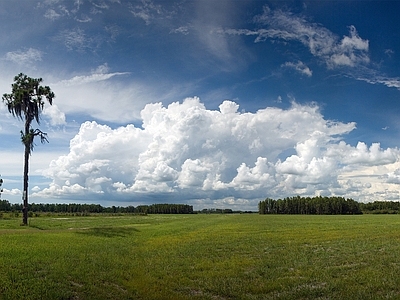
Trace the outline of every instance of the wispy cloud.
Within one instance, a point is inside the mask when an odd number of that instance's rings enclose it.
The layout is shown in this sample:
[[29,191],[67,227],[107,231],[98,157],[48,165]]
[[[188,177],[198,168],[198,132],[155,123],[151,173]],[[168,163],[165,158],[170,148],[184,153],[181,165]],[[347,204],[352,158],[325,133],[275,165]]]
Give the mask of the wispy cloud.
[[393,88],[400,90],[400,77],[391,77],[385,76],[374,70],[368,69],[363,69],[358,73],[353,75],[352,77],[358,80],[367,82],[371,84],[382,84],[388,87]]
[[[92,19],[85,14],[81,12],[82,10],[81,8],[83,4],[83,0],[67,1],[44,1],[38,4],[38,8],[45,8],[44,17],[53,21],[60,19],[64,17],[69,17],[74,19],[78,22],[90,22]],[[110,7],[106,2],[102,1],[90,1],[91,6],[92,5],[86,13],[89,13],[94,15],[101,13],[105,10],[108,10]],[[110,3],[118,3],[120,4],[119,0],[113,1],[111,0]],[[81,13],[80,17],[77,16]]]
[[295,63],[291,62],[285,62],[287,63],[280,65],[283,67],[289,68],[293,68],[294,69],[302,74],[307,76],[310,77],[312,76],[312,72],[309,68],[309,67],[304,64],[303,62],[299,61]]
[[173,29],[169,32],[172,33],[179,33],[185,35],[189,34],[189,27],[187,26],[182,26],[175,29]]
[[395,52],[391,49],[386,49],[385,52],[385,54],[391,58],[392,56]]
[[255,41],[258,42],[268,39],[297,40],[306,46],[313,55],[324,60],[329,68],[333,68],[341,66],[348,66],[352,67],[359,63],[368,63],[369,59],[368,52],[369,44],[368,40],[364,40],[360,38],[354,26],[349,26],[349,36],[345,36],[341,39],[336,35],[327,29],[318,24],[308,22],[304,17],[295,16],[291,13],[279,10],[272,10],[264,6],[264,13],[254,18],[255,22],[267,26],[267,30],[260,32]]
[[44,15],[45,18],[54,21],[63,17],[68,16],[70,15],[70,11],[65,5],[61,4],[59,4],[59,1],[50,1],[46,2],[46,1],[37,5],[39,8],[42,7],[46,8]]
[[226,34],[237,35],[255,36],[255,42],[257,43],[269,40],[298,41],[308,48],[311,54],[323,60],[328,68],[335,68],[345,66],[350,67],[354,67],[359,64],[368,64],[370,60],[368,51],[369,49],[369,41],[360,38],[354,25],[349,27],[349,35],[345,36],[341,39],[336,35],[327,29],[318,24],[309,22],[303,17],[296,16],[288,12],[280,10],[271,10],[266,5],[262,14],[254,17],[254,22],[266,28],[255,29],[257,30],[241,29],[222,29],[217,32]]
[[152,21],[152,20],[161,15],[163,10],[162,9],[161,5],[157,5],[152,2],[154,1],[148,0],[142,0],[139,5],[138,3],[137,5],[130,4],[130,11],[133,15],[134,17],[142,19],[145,23],[147,25],[149,25]]
[[96,7],[96,8],[103,9],[109,9],[109,5],[105,4],[107,3],[103,1],[99,1],[98,3],[94,2],[92,2],[92,5]]
[[[310,22],[304,17],[295,15],[287,11],[277,10],[272,10],[267,6],[265,6],[262,14],[256,16],[253,20],[257,25],[261,25],[263,28],[253,29],[220,29],[214,32],[230,35],[250,36],[254,37],[254,43],[260,43],[268,40],[286,42],[293,41],[297,41],[303,44],[309,51],[314,56],[324,62],[327,68],[333,70],[338,68],[344,71],[343,75],[359,80],[367,82],[371,84],[382,84],[388,87],[400,89],[400,78],[386,76],[373,67],[376,65],[370,63],[369,46],[369,40],[361,38],[353,25],[349,25],[349,34],[341,38],[326,28],[319,24]],[[288,62],[282,65],[284,67],[290,67],[308,76],[312,76],[312,71],[301,62],[296,63]],[[384,53],[390,57],[395,52],[388,48]]]
[[112,41],[114,41],[120,34],[120,27],[116,25],[106,25],[104,29],[109,34]]
[[39,50],[32,48],[30,48],[26,50],[20,50],[12,52],[7,52],[5,56],[5,59],[21,65],[28,64],[30,64],[37,61],[41,61],[42,59],[42,52]]
[[86,51],[89,47],[90,48],[92,42],[90,37],[87,36],[83,30],[79,28],[75,28],[75,29],[61,31],[55,39],[61,42],[66,46],[68,50]]
[[44,15],[45,18],[49,19],[54,21],[55,20],[61,17],[61,14],[57,13],[54,9],[48,9]]
[[80,18],[76,18],[76,22],[77,21],[81,23],[85,23],[93,21],[91,20],[93,19],[87,16],[88,15],[82,14]]
[[83,0],[75,0],[74,3],[75,6],[77,10],[79,10],[81,5],[83,4]]
[[[376,82],[379,83],[386,85],[388,87],[392,87],[396,88],[400,90],[400,78],[396,77],[397,78],[378,78],[377,77]],[[371,83],[374,81],[370,80]]]
[[117,123],[125,123],[134,121],[139,118],[140,111],[148,101],[163,101],[161,96],[166,97],[171,91],[167,89],[166,83],[158,82],[157,84],[150,85],[142,82],[138,79],[128,81],[123,79],[111,81],[112,78],[119,77],[128,76],[131,72],[110,72],[109,68],[106,63],[98,67],[87,74],[82,74],[50,84],[57,96],[57,104],[59,108],[67,117],[76,114],[87,115],[94,119]]
[[131,73],[129,72],[119,72],[109,73],[109,69],[107,64],[104,64],[100,66],[89,75],[76,76],[70,79],[60,81],[59,84],[61,84],[65,86],[80,85],[89,83],[93,82],[97,82],[107,80],[115,76],[125,75]]

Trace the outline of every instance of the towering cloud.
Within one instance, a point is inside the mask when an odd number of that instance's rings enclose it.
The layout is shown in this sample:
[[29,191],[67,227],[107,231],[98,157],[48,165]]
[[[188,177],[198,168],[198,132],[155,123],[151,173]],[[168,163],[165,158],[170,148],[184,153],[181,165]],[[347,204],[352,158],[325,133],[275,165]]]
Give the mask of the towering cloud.
[[[364,176],[369,167],[394,164],[399,156],[398,149],[381,149],[379,144],[374,144],[368,148],[363,142],[354,147],[342,141],[340,137],[356,128],[354,123],[344,123],[325,120],[316,105],[300,105],[295,103],[287,110],[271,107],[259,110],[254,113],[240,113],[237,104],[231,101],[224,101],[217,110],[209,110],[196,98],[187,98],[181,103],[176,102],[164,107],[161,103],[149,104],[140,112],[143,123],[141,128],[130,125],[114,129],[92,122],[83,123],[78,134],[70,141],[70,153],[53,161],[44,174],[53,180],[49,187],[35,194],[50,197],[68,197],[72,194],[84,197],[100,197],[139,202],[151,197],[152,202],[161,197],[163,201],[195,200],[199,206],[203,201],[221,201],[226,204],[234,205],[245,201],[250,206],[265,197],[282,197],[296,194],[313,195],[321,193],[338,194],[343,188],[343,184],[356,186],[355,180],[342,178],[346,172],[363,167]],[[361,184],[359,188],[370,188],[372,184],[366,185]],[[382,181],[389,181],[386,176]]]

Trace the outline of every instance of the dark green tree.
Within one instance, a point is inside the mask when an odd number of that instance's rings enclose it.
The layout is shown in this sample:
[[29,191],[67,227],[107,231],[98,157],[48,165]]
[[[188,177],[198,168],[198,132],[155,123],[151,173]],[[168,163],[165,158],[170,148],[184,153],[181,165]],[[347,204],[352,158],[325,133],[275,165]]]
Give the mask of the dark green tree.
[[41,86],[42,78],[35,79],[29,77],[21,73],[14,77],[14,82],[12,85],[12,92],[9,94],[3,94],[2,99],[9,111],[14,117],[24,121],[24,131],[21,130],[21,141],[25,147],[24,158],[23,192],[23,225],[28,225],[28,184],[29,162],[29,158],[34,148],[34,138],[39,137],[42,143],[48,142],[47,138],[47,134],[38,129],[32,129],[32,122],[35,120],[39,126],[40,124],[40,116],[45,104],[44,99],[46,99],[49,103],[51,105],[55,95],[48,86]]
[[3,181],[2,177],[1,179],[0,177],[0,200],[1,198],[1,194],[3,191],[2,187]]

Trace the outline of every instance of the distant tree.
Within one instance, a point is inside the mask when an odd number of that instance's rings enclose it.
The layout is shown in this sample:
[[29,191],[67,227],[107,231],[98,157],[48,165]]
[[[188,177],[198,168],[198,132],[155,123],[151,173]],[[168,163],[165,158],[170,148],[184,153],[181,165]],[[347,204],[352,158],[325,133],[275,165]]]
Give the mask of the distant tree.
[[3,183],[3,179],[1,177],[0,180],[0,200],[1,198],[1,194],[3,191],[2,187]]
[[24,131],[21,130],[21,141],[25,147],[24,158],[23,193],[23,225],[28,225],[28,184],[29,158],[35,146],[34,139],[36,136],[40,137],[41,143],[48,142],[47,134],[38,129],[33,129],[31,125],[34,119],[40,126],[40,116],[45,104],[43,97],[51,104],[55,95],[48,86],[41,86],[42,78],[34,79],[21,73],[14,77],[14,82],[12,85],[12,92],[9,94],[3,94],[2,99],[9,111],[14,117],[24,121]]
[[258,205],[259,213],[260,214],[266,214],[267,212],[266,205],[267,205],[266,201],[260,201]]

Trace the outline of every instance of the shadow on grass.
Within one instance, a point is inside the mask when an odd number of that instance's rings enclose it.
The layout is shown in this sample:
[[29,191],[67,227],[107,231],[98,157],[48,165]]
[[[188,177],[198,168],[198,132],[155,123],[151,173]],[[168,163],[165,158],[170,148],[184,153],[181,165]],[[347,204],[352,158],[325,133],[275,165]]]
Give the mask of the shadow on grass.
[[97,227],[95,228],[89,228],[84,230],[78,231],[76,232],[79,234],[93,236],[112,238],[113,237],[125,237],[130,235],[135,232],[140,232],[138,229],[130,227]]

